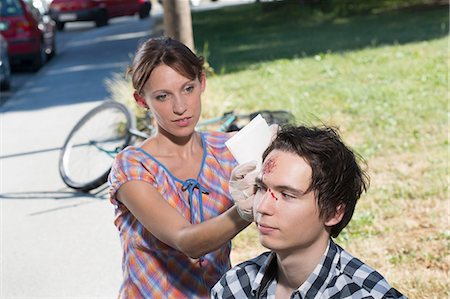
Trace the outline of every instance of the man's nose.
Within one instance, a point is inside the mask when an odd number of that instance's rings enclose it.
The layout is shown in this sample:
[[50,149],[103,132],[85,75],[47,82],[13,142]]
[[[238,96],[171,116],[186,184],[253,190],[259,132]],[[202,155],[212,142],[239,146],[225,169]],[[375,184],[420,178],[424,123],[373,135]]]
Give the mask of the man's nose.
[[263,214],[272,214],[273,212],[273,207],[274,205],[277,200],[276,196],[274,193],[271,189],[267,189],[260,199],[256,208],[257,212]]

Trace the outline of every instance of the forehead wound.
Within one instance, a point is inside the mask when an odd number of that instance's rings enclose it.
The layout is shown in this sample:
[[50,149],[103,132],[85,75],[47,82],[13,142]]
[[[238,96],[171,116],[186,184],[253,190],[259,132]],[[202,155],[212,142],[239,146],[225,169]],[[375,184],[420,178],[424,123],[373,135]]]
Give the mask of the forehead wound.
[[264,162],[262,172],[263,175],[267,175],[271,173],[275,169],[276,165],[276,161],[274,157],[272,156]]

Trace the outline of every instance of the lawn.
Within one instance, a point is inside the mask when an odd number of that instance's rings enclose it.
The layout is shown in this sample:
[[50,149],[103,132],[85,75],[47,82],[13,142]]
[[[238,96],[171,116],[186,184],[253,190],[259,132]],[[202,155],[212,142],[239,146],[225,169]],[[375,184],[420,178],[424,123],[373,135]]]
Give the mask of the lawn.
[[[204,97],[204,117],[211,117],[231,109],[245,112],[260,109],[287,109],[294,113],[299,124],[326,124],[339,127],[345,141],[366,159],[371,180],[371,187],[358,204],[353,220],[336,241],[345,248],[380,271],[396,287],[410,298],[446,298],[450,295],[448,282],[450,248],[448,182],[448,7],[415,7],[381,10],[376,13],[340,16],[308,8],[301,9],[290,3],[266,3],[267,7],[255,4],[232,7],[220,10],[193,14],[194,33],[198,51],[204,54],[216,74],[209,77],[207,91]],[[234,239],[233,263],[238,262],[254,256],[265,249],[259,245],[256,231],[252,226]]]
[[[338,243],[386,276],[389,282],[410,298],[448,298],[450,294],[449,285],[450,247],[448,181],[448,115],[448,44],[448,6],[432,5],[416,5],[397,8],[399,0],[369,1],[373,6],[344,8],[332,5],[343,1],[323,0],[330,5],[308,7],[289,1],[250,4],[192,13],[194,36],[197,51],[205,56],[211,68],[206,91],[203,97],[203,118],[215,116],[231,109],[246,112],[262,109],[286,109],[292,111],[298,123],[332,125],[339,128],[345,141],[366,159],[371,181],[370,191],[361,198],[350,224],[337,239]],[[258,236],[253,226],[235,237],[232,258],[234,263],[253,257],[265,249],[258,244]],[[414,3],[431,1],[409,1]]]

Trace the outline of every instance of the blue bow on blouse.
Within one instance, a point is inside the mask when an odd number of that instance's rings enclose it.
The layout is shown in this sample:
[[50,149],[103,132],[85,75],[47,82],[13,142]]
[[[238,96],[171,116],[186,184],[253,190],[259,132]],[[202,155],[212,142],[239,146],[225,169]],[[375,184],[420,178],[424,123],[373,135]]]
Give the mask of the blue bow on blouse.
[[209,194],[209,190],[208,190],[202,186],[201,185],[196,179],[188,179],[182,183],[182,191],[186,191],[187,189],[189,196],[189,200],[191,219],[191,223],[194,223],[195,218],[194,217],[194,211],[193,198],[194,190],[196,187],[199,191],[199,204],[200,218],[202,223],[204,220],[203,206],[202,199],[202,193]]

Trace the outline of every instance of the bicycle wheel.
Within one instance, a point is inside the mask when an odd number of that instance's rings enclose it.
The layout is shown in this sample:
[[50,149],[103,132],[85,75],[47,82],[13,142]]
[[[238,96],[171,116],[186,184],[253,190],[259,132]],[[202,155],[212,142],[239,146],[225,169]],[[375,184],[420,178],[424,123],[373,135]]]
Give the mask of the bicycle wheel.
[[85,192],[97,188],[106,182],[112,163],[113,159],[117,153],[131,143],[133,137],[130,133],[130,130],[135,128],[135,119],[128,108],[119,102],[109,101],[103,103],[87,113],[75,126],[68,136],[61,150],[59,161],[59,169],[60,175],[65,184],[73,189],[80,190]]

